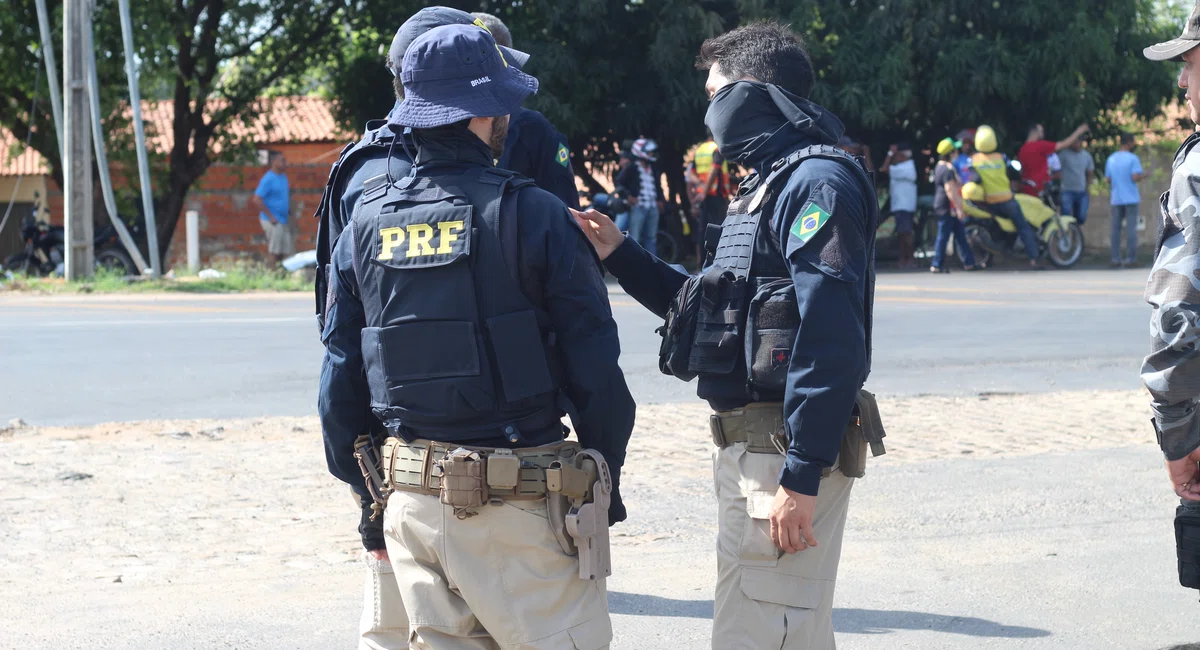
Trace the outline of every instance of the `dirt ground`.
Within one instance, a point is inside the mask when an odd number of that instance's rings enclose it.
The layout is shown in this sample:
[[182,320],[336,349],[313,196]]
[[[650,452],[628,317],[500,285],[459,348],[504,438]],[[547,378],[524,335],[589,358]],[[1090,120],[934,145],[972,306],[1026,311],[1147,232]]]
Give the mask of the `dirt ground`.
[[[208,421],[159,421],[108,424],[79,428],[0,427],[0,588],[11,597],[37,590],[39,583],[166,583],[178,578],[218,581],[264,570],[296,570],[355,561],[361,551],[356,531],[357,513],[348,489],[327,474],[318,420],[311,417]],[[1154,443],[1147,422],[1146,397],[1139,392],[1091,392],[1026,396],[997,395],[965,398],[927,397],[880,400],[886,427],[888,453],[872,463],[900,464],[939,458],[1008,456]],[[638,423],[625,466],[623,490],[627,498],[668,489],[708,495],[711,482],[706,406],[697,404],[639,406]],[[615,545],[635,545],[663,537],[634,527],[613,533]],[[1017,421],[1035,426],[1012,426]]]

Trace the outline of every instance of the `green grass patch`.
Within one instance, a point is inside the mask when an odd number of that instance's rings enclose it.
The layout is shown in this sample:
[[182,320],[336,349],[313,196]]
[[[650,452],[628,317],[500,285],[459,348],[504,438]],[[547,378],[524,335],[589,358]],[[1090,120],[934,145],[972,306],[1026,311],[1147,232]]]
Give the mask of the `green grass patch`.
[[313,284],[311,272],[290,273],[282,269],[246,264],[217,269],[226,275],[219,278],[201,278],[195,275],[179,275],[157,279],[133,278],[118,275],[110,271],[99,270],[90,280],[69,282],[61,278],[46,278],[19,276],[8,278],[0,275],[0,293],[11,292],[50,294],[111,293],[141,293],[162,292],[185,293],[233,293],[263,291],[287,292],[296,291],[311,291]]

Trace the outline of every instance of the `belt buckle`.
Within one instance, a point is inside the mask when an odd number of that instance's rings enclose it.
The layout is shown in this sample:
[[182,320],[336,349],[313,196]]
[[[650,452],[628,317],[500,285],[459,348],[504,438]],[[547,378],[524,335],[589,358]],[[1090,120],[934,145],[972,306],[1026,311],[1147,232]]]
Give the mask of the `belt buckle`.
[[722,449],[729,446],[723,428],[720,416],[714,413],[710,415],[710,430],[713,442],[717,446]]

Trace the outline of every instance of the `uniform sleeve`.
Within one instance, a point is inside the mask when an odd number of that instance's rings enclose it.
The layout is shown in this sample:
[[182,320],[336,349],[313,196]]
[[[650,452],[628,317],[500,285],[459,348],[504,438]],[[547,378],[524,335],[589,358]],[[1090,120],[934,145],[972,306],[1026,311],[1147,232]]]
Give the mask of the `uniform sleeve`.
[[689,276],[685,273],[678,271],[645,250],[630,237],[626,237],[624,241],[604,262],[605,268],[615,276],[623,289],[632,297],[649,310],[664,319],[672,301]]
[[322,337],[326,350],[323,361],[318,394],[318,413],[321,421],[328,468],[334,476],[349,484],[360,497],[367,497],[365,483],[353,454],[353,443],[356,438],[378,427],[378,421],[372,413],[361,348],[361,332],[366,324],[365,313],[360,299],[352,262],[353,228],[352,224],[335,247],[331,267],[331,299],[327,307],[328,313]]
[[[863,291],[869,274],[865,202],[855,182],[831,175],[829,180],[818,181],[810,190],[786,188],[776,207],[776,223],[782,224],[779,234],[796,292],[800,324],[790,361],[784,399],[784,417],[789,446],[779,484],[800,494],[817,495],[822,470],[835,464],[844,431],[867,373],[866,339]],[[813,210],[818,207],[830,217],[806,243],[800,235],[808,219],[821,214]]]
[[[1142,364],[1141,379],[1151,395],[1151,406],[1160,445],[1168,460],[1176,460],[1184,457],[1200,446],[1200,417],[1197,413],[1197,399],[1200,394],[1200,279],[1200,198],[1200,175],[1189,175],[1186,184],[1177,179],[1172,186],[1172,192],[1188,191],[1189,196],[1171,196],[1171,205],[1180,206],[1167,220],[1161,245],[1147,282],[1145,298],[1152,308],[1150,327],[1151,351]],[[1176,174],[1187,173],[1182,167]]]
[[584,447],[600,451],[608,462],[614,482],[614,496],[610,512],[610,523],[625,520],[626,512],[618,491],[620,474],[635,418],[635,406],[618,363],[620,352],[617,327],[612,315],[600,266],[585,236],[559,202],[544,194],[523,193],[519,214],[538,215],[536,219],[521,222],[530,226],[522,232],[522,256],[544,259],[544,289],[546,305],[563,363],[565,391],[575,409],[572,419],[577,436]]
[[576,209],[580,207],[573,169],[571,165],[569,148],[565,139],[548,122],[538,121],[532,123],[537,125],[540,132],[536,140],[537,146],[535,167],[539,173],[535,179],[539,186],[553,194],[569,207]]

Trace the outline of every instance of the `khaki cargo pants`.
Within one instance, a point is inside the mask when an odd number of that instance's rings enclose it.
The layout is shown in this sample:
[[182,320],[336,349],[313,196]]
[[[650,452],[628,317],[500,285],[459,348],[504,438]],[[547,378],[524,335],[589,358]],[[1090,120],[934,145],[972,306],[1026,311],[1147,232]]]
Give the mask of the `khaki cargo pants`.
[[771,541],[768,515],[779,484],[777,480],[785,458],[777,453],[747,453],[745,443],[739,443],[714,451],[714,473],[718,503],[718,566],[712,646],[713,650],[831,650],[835,647],[832,616],[834,590],[851,488],[854,481],[836,470],[821,481],[815,511],[813,531],[819,545],[791,555],[779,551]]
[[577,558],[564,554],[550,529],[544,500],[512,501],[481,507],[475,516],[458,520],[450,506],[443,505],[437,496],[398,491],[390,495],[384,519],[385,540],[400,593],[410,622],[411,647],[415,650],[606,650],[612,635],[604,580],[580,580]]
[[409,624],[391,564],[387,561],[375,559],[364,551],[362,558],[367,570],[364,588],[364,608],[360,621],[358,650],[409,650]]

